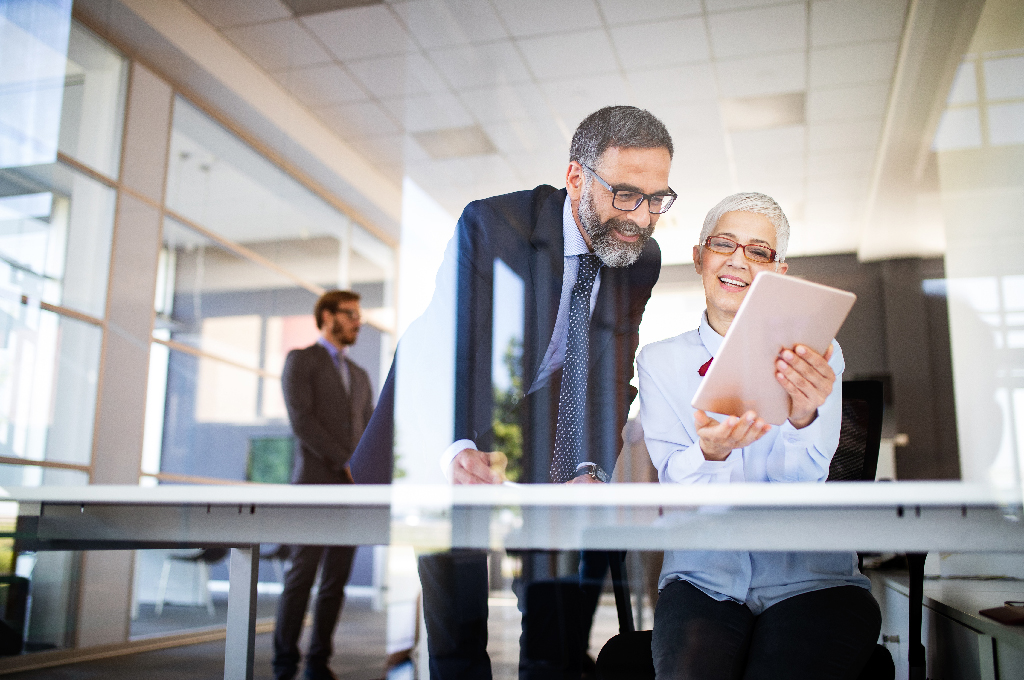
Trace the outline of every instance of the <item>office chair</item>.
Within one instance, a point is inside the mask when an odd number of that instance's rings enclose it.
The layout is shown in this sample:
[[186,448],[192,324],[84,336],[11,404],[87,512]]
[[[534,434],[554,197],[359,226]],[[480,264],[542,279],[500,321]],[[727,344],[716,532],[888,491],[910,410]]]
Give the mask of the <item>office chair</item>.
[[[843,383],[842,414],[839,445],[831,463],[827,481],[873,481],[877,465],[881,435],[883,408],[882,384],[878,381],[850,381]],[[612,581],[618,616],[620,633],[608,641],[599,654],[597,661],[598,678],[602,680],[654,680],[655,674],[651,649],[652,631],[635,631],[629,588],[625,565],[625,552],[616,552],[611,560]],[[890,652],[883,645],[876,645],[871,657],[859,676],[859,680],[894,680],[895,668]],[[920,637],[920,610],[918,609],[918,640]],[[912,637],[914,609],[912,601],[911,611]]]
[[202,602],[210,616],[215,616],[215,610],[208,586],[209,576],[209,565],[217,563],[224,559],[229,552],[229,548],[206,548],[190,554],[170,554],[165,557],[159,583],[155,612],[156,616],[161,616],[166,598],[166,593],[170,577],[171,568],[174,563],[191,564],[195,567],[195,580]]

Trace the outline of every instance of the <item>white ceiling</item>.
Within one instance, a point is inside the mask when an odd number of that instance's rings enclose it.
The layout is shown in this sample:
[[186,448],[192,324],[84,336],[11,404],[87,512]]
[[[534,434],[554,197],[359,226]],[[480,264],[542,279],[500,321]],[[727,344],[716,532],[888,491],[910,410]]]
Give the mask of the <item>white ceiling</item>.
[[[793,222],[791,254],[857,251],[906,12],[906,0],[815,0],[808,2],[774,2],[767,0],[402,0],[294,18],[279,0],[186,0],[189,5],[347,142],[397,183],[408,176],[455,216],[469,200],[546,183],[563,186],[571,133],[583,116],[604,105],[629,103],[648,108],[667,124],[677,148],[670,184],[682,197],[658,227],[666,262],[687,261],[705,212],[724,196],[738,190],[760,190],[777,198]],[[723,121],[721,100],[806,92],[805,123],[729,133]],[[433,159],[416,142],[412,133],[479,125],[492,141],[498,153],[464,158]]]

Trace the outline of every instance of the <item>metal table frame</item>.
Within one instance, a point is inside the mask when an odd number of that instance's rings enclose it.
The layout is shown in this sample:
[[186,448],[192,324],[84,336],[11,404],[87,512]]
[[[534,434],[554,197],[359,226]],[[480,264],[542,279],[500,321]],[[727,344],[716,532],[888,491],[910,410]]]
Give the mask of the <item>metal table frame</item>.
[[0,500],[17,502],[17,548],[37,550],[79,550],[230,546],[230,582],[224,680],[252,680],[259,543],[346,545],[397,544],[432,550],[455,547],[575,550],[582,549],[843,550],[925,553],[929,551],[1024,552],[1024,526],[1020,490],[949,482],[903,482],[899,483],[747,484],[692,486],[638,484],[471,487],[396,485],[388,486],[111,486],[0,488]]

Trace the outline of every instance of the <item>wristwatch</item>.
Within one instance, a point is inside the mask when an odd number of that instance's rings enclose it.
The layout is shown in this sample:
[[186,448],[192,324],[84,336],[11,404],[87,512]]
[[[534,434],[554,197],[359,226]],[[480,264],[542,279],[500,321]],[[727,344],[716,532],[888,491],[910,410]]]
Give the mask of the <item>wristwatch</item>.
[[609,482],[609,476],[601,467],[594,463],[590,462],[582,462],[576,468],[576,475],[577,477],[583,474],[588,474],[594,479],[600,482],[607,483]]

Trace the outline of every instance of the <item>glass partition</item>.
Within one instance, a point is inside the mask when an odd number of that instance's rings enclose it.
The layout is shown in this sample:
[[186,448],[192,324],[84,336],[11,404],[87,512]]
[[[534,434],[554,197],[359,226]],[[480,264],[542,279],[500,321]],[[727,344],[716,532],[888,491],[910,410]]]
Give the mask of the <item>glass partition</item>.
[[104,317],[116,195],[113,189],[61,163],[0,169],[0,272],[0,287],[15,295],[21,295],[53,305],[69,308],[97,318]]
[[109,177],[117,178],[119,174],[121,144],[127,86],[128,63],[123,56],[79,23],[71,22],[59,138],[59,151]]

